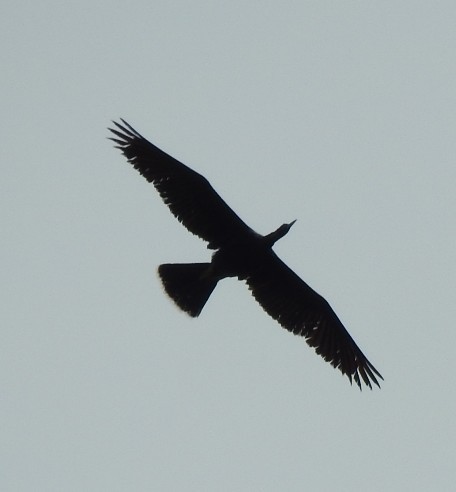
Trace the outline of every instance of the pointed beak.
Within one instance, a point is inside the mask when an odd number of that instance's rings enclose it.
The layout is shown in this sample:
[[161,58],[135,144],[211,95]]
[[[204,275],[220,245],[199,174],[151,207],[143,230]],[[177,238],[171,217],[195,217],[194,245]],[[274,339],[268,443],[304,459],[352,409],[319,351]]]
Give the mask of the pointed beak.
[[288,224],[290,229],[296,222],[298,220],[296,219],[294,220],[290,223]]

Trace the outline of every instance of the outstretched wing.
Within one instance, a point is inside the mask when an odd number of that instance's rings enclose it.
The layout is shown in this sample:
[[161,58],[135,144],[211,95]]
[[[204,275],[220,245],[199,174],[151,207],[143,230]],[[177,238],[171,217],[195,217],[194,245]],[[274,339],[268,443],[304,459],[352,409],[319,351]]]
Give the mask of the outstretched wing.
[[362,381],[372,390],[372,382],[380,387],[377,377],[383,379],[381,375],[367,359],[356,344],[326,300],[312,289],[271,251],[270,257],[261,269],[256,269],[246,280],[250,290],[255,298],[267,313],[289,331],[297,335],[303,336],[311,347],[314,347],[317,353],[348,377],[350,381],[354,380],[361,390]]
[[191,232],[209,243],[208,248],[217,249],[230,242],[230,238],[254,234],[253,230],[248,227],[215,191],[206,178],[191,169],[164,152],[144,138],[125,121],[121,120],[123,125],[113,122],[117,129],[109,129],[117,138],[111,138],[133,166],[149,181],[153,184],[176,218]]

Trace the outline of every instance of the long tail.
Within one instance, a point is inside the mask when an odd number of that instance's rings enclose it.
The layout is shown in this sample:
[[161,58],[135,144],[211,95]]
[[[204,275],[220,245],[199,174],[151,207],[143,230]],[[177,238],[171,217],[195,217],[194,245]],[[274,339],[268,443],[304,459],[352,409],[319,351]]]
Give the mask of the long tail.
[[209,269],[210,263],[194,263],[192,264],[163,264],[159,266],[158,271],[166,292],[181,309],[193,317],[198,317],[216,285],[218,280],[211,277]]

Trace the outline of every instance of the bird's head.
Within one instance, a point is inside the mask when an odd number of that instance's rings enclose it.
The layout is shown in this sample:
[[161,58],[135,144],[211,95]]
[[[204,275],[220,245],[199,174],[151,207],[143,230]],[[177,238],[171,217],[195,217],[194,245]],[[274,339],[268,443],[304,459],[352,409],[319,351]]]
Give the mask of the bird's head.
[[296,219],[292,221],[293,222],[283,224],[279,229],[279,230],[283,230],[283,235],[287,234],[288,232],[295,223],[298,220]]
[[291,221],[293,222],[283,224],[276,230],[266,236],[265,237],[266,240],[268,244],[272,247],[275,243],[277,241],[289,232],[290,229],[296,221],[296,220]]

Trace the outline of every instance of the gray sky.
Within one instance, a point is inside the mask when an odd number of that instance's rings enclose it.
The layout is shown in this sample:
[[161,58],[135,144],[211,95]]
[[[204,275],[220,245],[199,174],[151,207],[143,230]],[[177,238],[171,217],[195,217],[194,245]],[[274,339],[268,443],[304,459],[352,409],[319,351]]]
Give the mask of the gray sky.
[[[455,303],[456,119],[456,5],[449,1],[169,2],[62,2],[3,1],[1,11],[1,208],[2,239],[0,247],[2,273],[0,367],[0,489],[4,491],[164,491],[453,490],[456,479]],[[275,249],[282,259],[330,302],[366,355],[386,378],[381,390],[360,392],[300,340],[284,331],[260,309],[243,284],[230,279],[220,284],[197,321],[178,311],[164,294],[154,271],[163,262],[208,261],[210,253],[173,218],[153,189],[106,140],[109,121],[122,116],[154,143],[208,177],[216,189],[253,228],[264,234],[295,218],[299,221]]]

